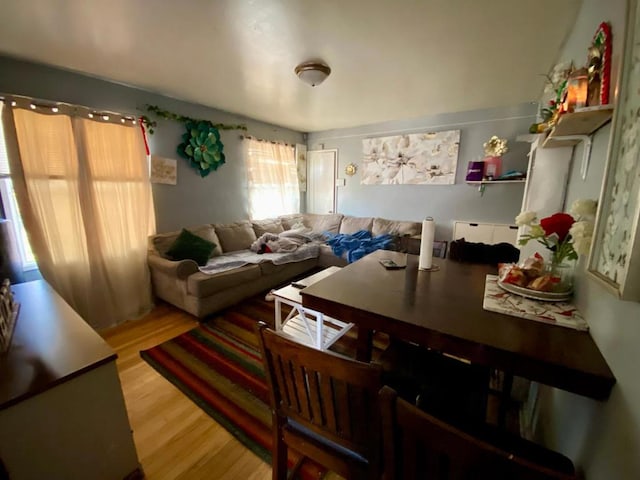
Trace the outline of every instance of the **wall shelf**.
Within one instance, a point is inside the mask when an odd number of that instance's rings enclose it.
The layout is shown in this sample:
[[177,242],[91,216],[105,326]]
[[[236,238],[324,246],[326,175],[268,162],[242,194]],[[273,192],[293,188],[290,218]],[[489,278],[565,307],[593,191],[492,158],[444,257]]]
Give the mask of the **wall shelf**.
[[486,185],[505,184],[522,184],[526,183],[526,179],[518,179],[516,180],[493,180],[471,181],[466,181],[467,184],[472,185],[478,185],[478,191],[483,195]]
[[612,118],[613,110],[613,105],[603,105],[605,106],[589,107],[578,109],[572,113],[566,113],[560,116],[556,125],[549,133],[542,144],[542,148],[557,148],[570,146],[574,146],[584,139],[583,137],[591,135],[608,122]]
[[496,184],[517,183],[525,183],[527,179],[518,179],[516,180],[494,180],[472,181],[466,181],[467,184],[475,185],[488,184]]
[[554,148],[571,147],[576,145],[581,142],[584,142],[583,157],[580,170],[582,179],[585,180],[587,175],[589,164],[592,144],[592,140],[591,136],[599,129],[612,119],[613,111],[613,105],[601,105],[603,106],[589,107],[578,109],[572,113],[566,113],[560,116],[556,125],[549,133],[542,143],[542,148]]

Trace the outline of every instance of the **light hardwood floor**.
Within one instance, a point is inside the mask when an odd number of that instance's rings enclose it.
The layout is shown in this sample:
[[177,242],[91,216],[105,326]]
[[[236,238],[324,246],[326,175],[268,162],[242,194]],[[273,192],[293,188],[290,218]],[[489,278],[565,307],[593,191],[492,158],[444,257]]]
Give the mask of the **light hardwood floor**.
[[162,303],[143,319],[102,332],[102,336],[118,353],[117,365],[138,456],[147,479],[151,480],[178,479],[188,480],[207,479],[231,479],[254,480],[271,478],[271,468],[245,447],[169,382],[161,376],[139,357],[139,352],[163,342],[197,326],[195,317]]
[[[139,459],[148,480],[192,480],[235,479],[246,480],[271,479],[271,467],[246,448],[187,397],[149,366],[139,355],[140,351],[157,345],[197,326],[196,318],[170,305],[162,303],[141,320],[127,323],[100,333],[118,354],[117,366]],[[340,476],[330,472],[324,480],[341,480]],[[494,417],[498,406],[493,404]],[[515,419],[513,430],[517,431]]]

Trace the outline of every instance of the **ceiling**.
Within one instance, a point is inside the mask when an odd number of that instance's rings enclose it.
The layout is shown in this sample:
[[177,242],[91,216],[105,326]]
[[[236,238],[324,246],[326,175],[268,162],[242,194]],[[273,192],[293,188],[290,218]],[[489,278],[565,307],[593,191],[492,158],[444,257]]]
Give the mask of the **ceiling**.
[[[580,0],[183,0],[3,0],[0,21],[0,53],[81,72],[302,131],[311,132],[442,113],[512,105],[537,100],[543,90],[544,74],[550,70],[580,8]],[[293,72],[297,63],[318,58],[331,66],[332,74],[322,85],[313,88],[301,82]]]

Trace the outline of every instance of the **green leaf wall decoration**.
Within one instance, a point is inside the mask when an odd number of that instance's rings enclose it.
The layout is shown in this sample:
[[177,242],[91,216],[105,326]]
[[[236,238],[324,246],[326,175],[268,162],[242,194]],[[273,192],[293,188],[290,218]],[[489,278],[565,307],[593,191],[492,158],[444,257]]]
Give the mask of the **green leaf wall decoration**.
[[183,143],[179,144],[177,148],[177,153],[185,159],[189,160],[191,166],[197,170],[202,178],[206,176],[211,172],[218,169],[221,165],[225,163],[225,156],[223,152],[223,145],[220,140],[220,136],[217,128],[209,121],[188,121],[186,124],[186,132],[182,136]]

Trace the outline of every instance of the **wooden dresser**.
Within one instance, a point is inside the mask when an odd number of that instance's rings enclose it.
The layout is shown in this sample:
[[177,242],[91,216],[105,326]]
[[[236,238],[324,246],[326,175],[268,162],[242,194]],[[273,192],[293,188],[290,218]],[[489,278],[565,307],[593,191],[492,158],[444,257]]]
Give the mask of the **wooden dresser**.
[[0,457],[12,480],[44,478],[51,479],[87,478],[113,480],[126,478],[140,472],[139,465],[115,363],[116,354],[92,328],[45,282],[41,280],[12,286],[16,299],[21,305],[10,349],[0,357]]

